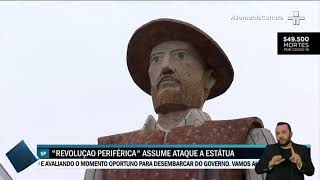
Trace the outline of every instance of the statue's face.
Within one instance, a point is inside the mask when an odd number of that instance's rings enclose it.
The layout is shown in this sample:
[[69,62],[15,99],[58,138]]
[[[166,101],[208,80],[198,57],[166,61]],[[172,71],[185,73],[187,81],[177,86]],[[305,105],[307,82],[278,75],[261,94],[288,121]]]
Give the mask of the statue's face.
[[189,108],[201,108],[206,98],[204,94],[204,82],[205,66],[203,62],[193,46],[187,42],[179,41],[167,41],[162,43],[161,43],[154,47],[150,55],[150,65],[148,70],[151,86],[151,93],[155,110],[158,113],[166,113]]

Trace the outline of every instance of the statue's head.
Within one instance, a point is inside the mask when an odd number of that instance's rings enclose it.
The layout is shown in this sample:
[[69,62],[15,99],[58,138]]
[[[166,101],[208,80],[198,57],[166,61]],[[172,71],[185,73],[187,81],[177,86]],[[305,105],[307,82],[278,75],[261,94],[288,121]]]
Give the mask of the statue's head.
[[201,108],[209,94],[211,87],[214,85],[215,81],[213,69],[209,69],[191,43],[183,41],[165,41],[155,46],[152,50],[150,56],[150,63],[148,71],[151,85],[151,94],[155,110],[158,113],[166,113],[172,111],[183,110],[187,108]]
[[233,77],[233,69],[227,57],[217,43],[206,34],[197,28],[187,23],[171,19],[160,19],[149,22],[138,29],[134,34],[129,42],[127,56],[127,64],[131,75],[135,83],[144,91],[152,96],[154,108],[157,113],[165,113],[188,109],[189,108],[202,108],[205,100],[213,98],[225,92],[231,84]]

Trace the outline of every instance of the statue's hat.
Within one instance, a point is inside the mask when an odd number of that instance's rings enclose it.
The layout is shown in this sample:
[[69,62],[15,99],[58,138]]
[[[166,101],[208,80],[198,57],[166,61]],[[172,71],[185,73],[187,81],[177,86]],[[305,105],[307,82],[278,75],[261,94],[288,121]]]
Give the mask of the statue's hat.
[[176,40],[189,42],[193,45],[202,59],[208,66],[208,67],[213,69],[216,82],[211,89],[207,99],[211,99],[224,93],[230,86],[233,80],[234,73],[232,66],[223,50],[220,47],[210,36],[196,27],[188,23],[173,19],[169,19],[159,19],[151,21],[143,25],[134,32],[129,42],[127,50],[127,65],[131,76],[134,81],[142,90],[150,95],[151,93],[151,87],[148,72],[151,51],[153,47],[165,41],[169,41]]

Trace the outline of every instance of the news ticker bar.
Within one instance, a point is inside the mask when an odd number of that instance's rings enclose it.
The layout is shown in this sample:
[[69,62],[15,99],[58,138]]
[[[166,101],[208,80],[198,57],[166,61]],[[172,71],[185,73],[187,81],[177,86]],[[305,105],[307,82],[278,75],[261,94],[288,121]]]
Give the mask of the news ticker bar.
[[320,32],[278,32],[277,37],[277,50],[279,55],[320,55]]
[[[260,158],[265,149],[266,145],[262,144],[176,144],[112,144],[108,145],[37,145],[37,153],[39,158],[38,165],[41,168],[74,168],[109,169],[253,169]],[[306,145],[310,149],[310,145]]]
[[75,168],[98,169],[254,169],[255,165],[259,159],[130,159],[114,160],[92,159],[40,159],[38,162],[38,166],[41,168],[54,168],[52,169],[61,168]]
[[210,159],[214,158],[219,159],[259,159],[263,153],[266,145],[262,144],[237,144],[233,145],[229,144],[224,145],[218,144],[112,144],[108,145],[37,145],[37,154],[40,159],[129,159],[133,158],[138,159]]

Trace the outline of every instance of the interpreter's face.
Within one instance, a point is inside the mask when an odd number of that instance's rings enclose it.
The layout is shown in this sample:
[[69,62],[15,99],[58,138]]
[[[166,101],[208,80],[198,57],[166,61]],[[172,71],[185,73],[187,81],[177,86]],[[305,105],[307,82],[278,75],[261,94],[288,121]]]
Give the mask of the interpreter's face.
[[151,93],[155,110],[158,113],[166,113],[193,107],[194,108],[198,108],[202,106],[205,99],[203,89],[204,88],[203,81],[203,77],[205,70],[204,65],[202,62],[194,47],[189,43],[181,41],[168,41],[161,43],[154,47],[150,55],[150,65],[148,70],[151,86]]
[[280,145],[285,146],[291,142],[291,137],[292,135],[287,125],[285,124],[283,125],[278,125],[276,128],[276,135],[277,141]]

